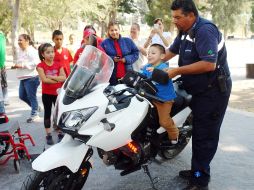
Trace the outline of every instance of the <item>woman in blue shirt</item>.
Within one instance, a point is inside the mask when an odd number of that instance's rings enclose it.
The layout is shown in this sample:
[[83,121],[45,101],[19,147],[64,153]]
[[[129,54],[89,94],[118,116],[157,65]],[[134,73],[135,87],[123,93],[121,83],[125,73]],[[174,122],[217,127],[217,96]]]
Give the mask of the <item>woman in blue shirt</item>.
[[115,85],[118,83],[118,79],[120,79],[125,75],[128,70],[133,70],[132,64],[139,58],[139,51],[135,44],[134,43],[130,38],[126,38],[121,36],[119,30],[119,26],[117,22],[113,21],[108,24],[108,36],[110,36],[101,43],[101,47],[103,48],[107,55],[108,55],[113,59],[114,63],[114,69],[112,75],[110,79],[110,83],[111,85]]

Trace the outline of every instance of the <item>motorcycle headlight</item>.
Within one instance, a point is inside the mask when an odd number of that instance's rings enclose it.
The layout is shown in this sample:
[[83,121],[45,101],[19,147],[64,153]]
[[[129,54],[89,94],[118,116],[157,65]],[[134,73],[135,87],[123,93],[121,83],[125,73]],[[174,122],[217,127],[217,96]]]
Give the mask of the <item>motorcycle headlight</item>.
[[79,110],[75,110],[67,112],[64,112],[61,117],[60,126],[60,128],[64,127],[65,128],[69,128],[67,129],[75,131],[80,129],[82,123],[88,120],[93,113],[99,108],[97,107],[90,107],[92,108],[87,108]]

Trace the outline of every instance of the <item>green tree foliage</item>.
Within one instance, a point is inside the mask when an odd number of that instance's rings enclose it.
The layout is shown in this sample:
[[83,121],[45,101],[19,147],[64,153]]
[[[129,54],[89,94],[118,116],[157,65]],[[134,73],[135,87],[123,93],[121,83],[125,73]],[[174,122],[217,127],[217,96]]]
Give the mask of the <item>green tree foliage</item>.
[[0,0],[0,11],[1,9],[0,14],[0,31],[2,31],[5,35],[6,37],[7,35],[11,30],[12,16],[12,10],[10,6],[9,5],[7,0]]
[[153,26],[153,23],[154,19],[158,18],[162,18],[164,22],[165,31],[170,29],[172,25],[171,20],[171,14],[170,7],[173,0],[163,0],[157,1],[147,0],[148,6],[150,10],[149,11],[145,16],[145,19],[147,23],[149,26]]
[[119,0],[118,11],[118,12],[125,13],[129,13],[127,14],[134,13],[138,10],[138,9],[134,1],[135,0],[121,0],[120,2]]
[[105,35],[106,29],[107,24],[109,20],[109,17],[114,17],[113,13],[117,12],[116,11],[115,2],[117,1],[109,1],[101,0],[97,0],[96,3],[90,1],[88,2],[87,3],[90,8],[83,11],[82,12],[82,18],[85,18],[86,20],[90,20],[91,23],[97,23],[101,28],[101,36],[103,37]]
[[83,11],[83,17],[84,17],[90,20],[91,22],[96,23],[101,27],[101,37],[105,36],[106,29],[107,23],[111,20],[119,20],[118,13],[133,13],[139,10],[138,9],[138,8],[135,0],[108,0],[110,1],[102,0],[97,0],[96,3],[92,2],[87,2],[89,6],[89,9]]
[[208,0],[209,5],[210,3],[212,18],[213,20],[218,26],[220,28],[224,31],[224,36],[228,36],[227,35],[229,31],[232,32],[234,31],[236,26],[237,16],[241,13],[244,2],[244,0]]
[[[20,2],[19,27],[22,27],[34,40],[34,34],[35,30],[48,30],[52,31],[56,29],[62,30],[63,26],[68,26],[68,28],[73,28],[77,26],[77,23],[80,17],[86,20],[91,20],[91,22],[96,22],[100,25],[105,28],[108,21],[113,19],[117,19],[118,13],[133,13],[137,11],[136,0],[100,0],[94,1],[74,0],[60,0],[56,1],[48,0],[22,0]],[[0,28],[6,35],[10,30],[12,18],[12,9],[8,7],[8,3],[13,5],[15,0],[0,0],[0,7],[2,11],[0,13]]]
[[[174,0],[162,0],[158,1],[152,0],[146,0],[147,4],[149,8],[149,12],[147,12],[145,16],[145,20],[149,26],[153,26],[153,23],[154,19],[158,18],[162,18],[164,20],[164,24],[165,30],[172,30],[173,28],[173,24],[171,20],[171,10],[170,8],[173,1]],[[206,0],[194,0],[200,12],[201,10],[202,12],[207,10],[207,4]]]
[[34,33],[36,25],[40,19],[40,2],[28,0],[22,0],[21,2],[20,9],[21,15],[20,13],[19,19],[20,25],[32,39],[34,42]]
[[60,0],[56,1],[44,0],[40,0],[36,1],[32,0],[22,0],[21,7],[21,25],[29,34],[33,34],[34,28],[36,26],[42,29],[46,28],[52,31],[58,29],[62,31],[63,25],[68,25],[71,29],[76,24],[78,20],[77,18],[80,14],[82,10],[87,8],[86,4],[84,4],[82,0],[74,0],[76,1],[68,0]]
[[[232,32],[236,29],[237,20],[239,20],[239,14],[244,11],[243,7],[249,0],[194,0],[199,11],[200,15],[207,17],[207,16],[212,15],[212,19],[218,26],[220,28],[224,31],[224,35],[227,35],[228,32]],[[145,19],[148,25],[151,26],[153,25],[153,20],[158,17],[163,18],[166,30],[170,30],[172,28],[171,17],[171,12],[170,7],[171,5],[173,0],[162,0],[158,1],[152,0],[146,0],[147,3],[149,8],[149,12],[146,15]]]
[[[34,33],[35,29],[39,30],[43,30],[47,29],[52,31],[56,29],[62,29],[63,25],[70,27],[68,28],[72,28],[77,25],[78,19],[77,19],[80,15],[82,11],[89,8],[86,3],[82,0],[60,0],[56,1],[48,0],[21,0],[20,3],[19,26],[19,30],[21,26],[33,39],[34,37]],[[11,6],[14,5],[15,0],[0,0],[0,28],[6,35],[11,29],[12,15],[13,15]]]

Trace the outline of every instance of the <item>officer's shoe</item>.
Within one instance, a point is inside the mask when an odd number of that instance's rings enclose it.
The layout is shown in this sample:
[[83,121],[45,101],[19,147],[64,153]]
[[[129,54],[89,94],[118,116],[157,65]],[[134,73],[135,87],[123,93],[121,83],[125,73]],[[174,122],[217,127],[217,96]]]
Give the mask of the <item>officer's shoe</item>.
[[[191,178],[194,174],[195,173],[191,170],[183,170],[179,172],[179,177],[181,177],[183,179],[190,180]],[[210,182],[210,175],[208,178],[208,182]]]
[[191,170],[183,170],[179,172],[179,177],[181,177],[183,179],[189,180],[192,176],[193,175],[193,171]]
[[183,190],[209,190],[208,187],[209,186],[202,186],[195,184],[189,184],[188,186],[182,189]]

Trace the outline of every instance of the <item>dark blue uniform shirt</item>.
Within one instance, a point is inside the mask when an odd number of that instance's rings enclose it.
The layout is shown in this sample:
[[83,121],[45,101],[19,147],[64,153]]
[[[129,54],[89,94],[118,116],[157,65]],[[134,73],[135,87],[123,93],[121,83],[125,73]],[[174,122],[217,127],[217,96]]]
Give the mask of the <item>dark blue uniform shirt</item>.
[[[176,38],[172,44],[169,49],[173,54],[179,54],[179,66],[183,66],[187,65],[192,64],[199,61],[207,61],[215,64],[219,61],[222,66],[227,62],[226,57],[226,50],[224,44],[224,40],[222,39],[222,35],[214,24],[207,20],[199,17],[197,17],[196,21],[191,29],[187,32],[180,33]],[[216,72],[211,72],[207,73],[191,75],[182,75],[185,88],[190,94],[196,94],[205,91],[211,83],[213,83],[215,79]]]

